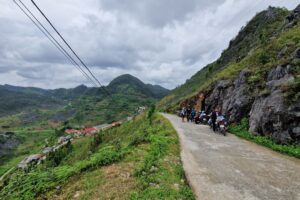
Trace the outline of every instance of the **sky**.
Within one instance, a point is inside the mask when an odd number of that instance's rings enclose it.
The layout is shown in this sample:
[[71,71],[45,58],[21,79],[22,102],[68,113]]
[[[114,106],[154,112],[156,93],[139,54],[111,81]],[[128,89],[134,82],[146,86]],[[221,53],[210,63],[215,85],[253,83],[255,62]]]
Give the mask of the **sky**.
[[[202,0],[83,0],[34,0],[65,38],[102,84],[106,85],[117,76],[124,74],[130,74],[137,77],[146,83],[158,84],[170,89],[177,87],[206,65],[217,59],[223,50],[227,48],[230,40],[235,37],[241,28],[257,13],[271,6],[287,7],[290,11],[298,5],[300,0],[216,0],[212,1]],[[68,88],[83,84],[91,86],[90,82],[73,66],[18,8],[12,0],[0,0],[0,84],[8,84],[22,86],[31,86],[45,88]],[[46,22],[33,6],[30,0],[22,0],[43,23],[47,26]],[[50,27],[46,27],[54,34]]]

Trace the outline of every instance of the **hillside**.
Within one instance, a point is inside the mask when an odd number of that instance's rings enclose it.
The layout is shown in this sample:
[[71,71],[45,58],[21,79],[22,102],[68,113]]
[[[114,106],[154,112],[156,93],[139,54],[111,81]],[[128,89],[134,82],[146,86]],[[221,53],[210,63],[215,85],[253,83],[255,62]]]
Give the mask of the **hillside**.
[[299,125],[300,95],[299,77],[300,73],[300,4],[295,10],[291,11],[281,8],[277,8],[271,7],[267,10],[259,13],[244,27],[234,39],[230,41],[229,46],[216,61],[206,66],[198,72],[184,84],[174,90],[167,96],[158,103],[159,109],[173,112],[183,106],[195,106],[208,112],[217,105],[223,113],[227,115],[231,123],[238,123],[244,118],[246,118],[251,134],[257,134],[267,136],[277,143],[288,144],[300,144],[300,138]]
[[[168,90],[157,86],[148,85],[133,76],[127,75],[123,75],[112,81],[108,88],[111,94],[111,97],[104,95],[102,89],[98,88],[89,88],[83,85],[70,89],[64,89],[46,90],[38,88],[30,88],[5,85],[0,87],[0,113],[0,160],[0,175],[12,166],[22,158],[43,145],[45,141],[56,136],[55,130],[70,127],[68,128],[88,127],[108,123],[117,120],[124,120],[126,117],[136,115],[138,107],[149,106],[156,102],[159,98],[168,93]],[[35,133],[40,134],[34,137]],[[11,133],[9,136],[5,133]]]
[[99,133],[93,137],[84,137],[74,140],[52,154],[47,155],[47,158],[40,165],[30,167],[27,173],[20,170],[14,170],[6,180],[4,184],[0,186],[0,199],[73,199],[77,198],[84,199],[182,199],[191,200],[195,199],[191,189],[186,182],[180,158],[180,153],[179,142],[175,131],[169,122],[157,114],[153,115],[148,115],[144,114],[133,121],[122,125],[122,126]]

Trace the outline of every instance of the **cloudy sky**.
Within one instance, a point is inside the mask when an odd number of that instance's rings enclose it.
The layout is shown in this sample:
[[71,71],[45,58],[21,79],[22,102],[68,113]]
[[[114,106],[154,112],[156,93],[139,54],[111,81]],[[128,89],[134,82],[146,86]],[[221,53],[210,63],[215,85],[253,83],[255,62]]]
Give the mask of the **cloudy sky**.
[[[147,83],[158,84],[171,89],[183,83],[204,66],[218,58],[223,49],[227,47],[229,42],[238,32],[256,13],[265,9],[270,5],[294,9],[300,0],[216,0],[212,1],[202,0],[55,0],[36,0],[36,2],[71,45],[82,59],[90,68],[101,82],[106,85],[116,76],[127,73],[134,75]],[[11,0],[0,0],[0,84],[8,84],[24,86],[33,86],[45,88],[72,87],[82,84],[91,85],[85,78],[26,17]],[[29,0],[22,1],[46,24],[33,6]]]

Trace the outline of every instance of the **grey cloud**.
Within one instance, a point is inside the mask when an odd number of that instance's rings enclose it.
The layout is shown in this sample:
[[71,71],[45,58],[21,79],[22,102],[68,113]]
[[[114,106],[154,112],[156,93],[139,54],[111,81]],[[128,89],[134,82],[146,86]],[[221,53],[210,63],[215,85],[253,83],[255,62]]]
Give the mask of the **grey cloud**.
[[208,1],[204,0],[191,0],[187,1],[177,0],[166,0],[160,1],[146,0],[142,1],[130,0],[125,0],[121,1],[115,0],[102,0],[101,4],[103,8],[113,10],[117,12],[123,12],[128,14],[132,16],[143,23],[145,23],[155,27],[161,27],[173,22],[174,21],[182,21],[186,19],[187,15],[197,10],[202,10],[208,7],[212,7],[219,4],[225,0]]
[[[154,84],[161,84],[166,87],[173,88],[179,85],[207,64],[215,60],[228,45],[229,41],[237,34],[241,27],[259,11],[266,9],[268,5],[279,6],[287,6],[290,10],[298,4],[298,0],[267,0],[261,1],[239,0],[218,0],[214,1],[198,0],[124,0],[120,1],[114,0],[67,0],[61,1],[46,0],[38,2],[40,6],[83,60],[89,65],[91,69],[103,84],[108,84],[110,80],[121,74],[129,73],[138,77],[146,82]],[[12,1],[0,0],[1,9],[0,16],[0,84],[29,85],[48,88],[67,87],[73,87],[81,83],[88,84],[87,80],[61,54],[15,6]],[[29,0],[23,0],[29,7],[33,8]]]

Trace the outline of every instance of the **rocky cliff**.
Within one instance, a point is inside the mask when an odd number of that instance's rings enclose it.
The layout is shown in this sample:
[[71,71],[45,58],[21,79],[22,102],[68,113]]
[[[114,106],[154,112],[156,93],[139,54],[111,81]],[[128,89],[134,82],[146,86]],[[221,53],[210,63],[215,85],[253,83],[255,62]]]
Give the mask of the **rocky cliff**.
[[[239,34],[235,39],[231,41],[229,46],[217,61],[200,70],[199,72],[180,88],[173,91],[170,96],[165,98],[160,104],[164,106],[168,99],[178,96],[176,90],[193,87],[199,88],[191,97],[187,97],[179,102],[167,107],[166,105],[167,110],[175,110],[182,106],[196,106],[201,105],[201,109],[209,112],[213,107],[218,106],[227,117],[230,123],[236,123],[247,117],[249,124],[249,133],[271,137],[276,143],[287,144],[300,144],[300,47],[300,4],[296,9],[290,12],[270,7],[268,10],[258,14]],[[237,47],[248,50],[247,54],[239,57],[223,65],[218,66],[224,59],[224,54],[228,60],[237,57],[238,52],[230,54],[228,52]],[[243,39],[251,37],[257,43],[251,47]],[[264,21],[270,21],[266,25]],[[217,66],[217,71],[213,69]]]
[[247,81],[251,74],[249,70],[244,70],[240,73],[238,78],[233,82],[221,80],[217,82],[212,91],[207,92],[205,102],[207,112],[214,106],[219,106],[221,110],[228,118],[229,122],[233,123],[238,122],[243,118],[249,118],[249,131],[254,134],[269,136],[277,143],[286,144],[295,143],[300,144],[300,103],[299,99],[295,102],[291,104],[287,104],[282,86],[293,82],[295,78],[291,71],[291,65],[279,66],[269,71],[265,85],[267,91],[257,95],[251,92],[250,84]]

